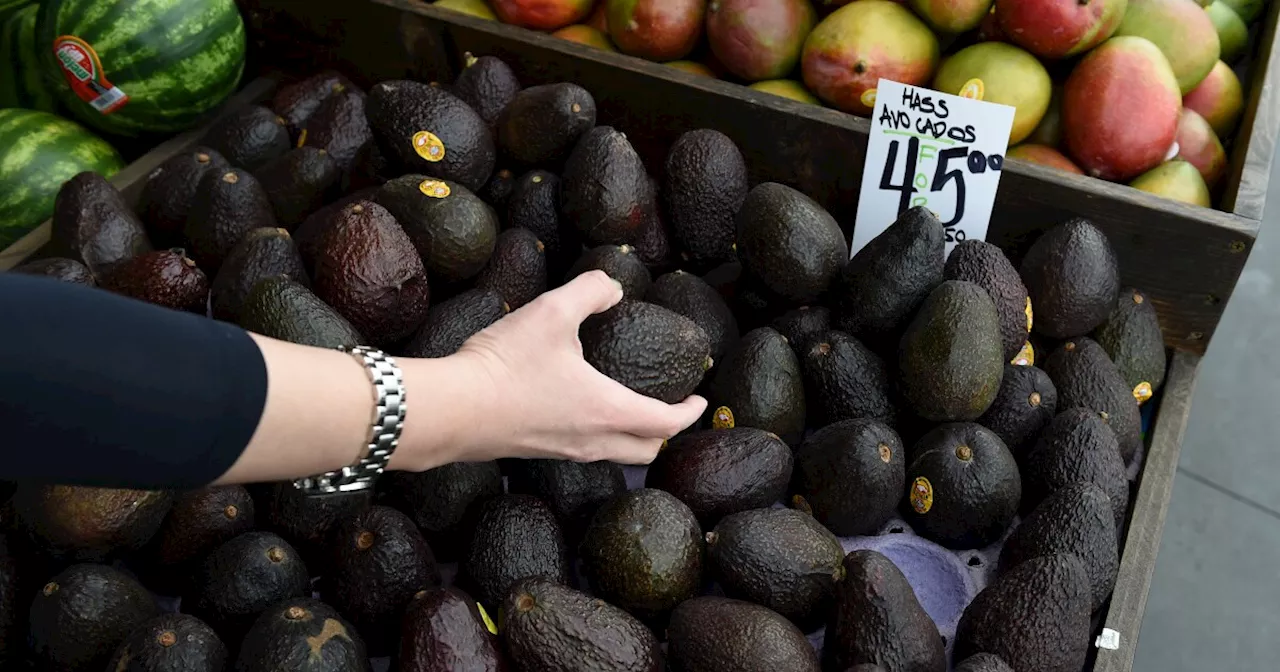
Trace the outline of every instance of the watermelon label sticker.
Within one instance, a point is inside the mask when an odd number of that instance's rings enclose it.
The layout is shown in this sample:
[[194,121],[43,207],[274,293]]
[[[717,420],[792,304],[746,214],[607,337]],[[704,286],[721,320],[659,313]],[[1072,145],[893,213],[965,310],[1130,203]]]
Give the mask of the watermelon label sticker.
[[82,39],[72,36],[61,36],[54,40],[53,49],[64,76],[75,95],[103,114],[110,114],[126,104],[129,98],[124,92],[110,83],[106,78],[99,58],[94,48]]

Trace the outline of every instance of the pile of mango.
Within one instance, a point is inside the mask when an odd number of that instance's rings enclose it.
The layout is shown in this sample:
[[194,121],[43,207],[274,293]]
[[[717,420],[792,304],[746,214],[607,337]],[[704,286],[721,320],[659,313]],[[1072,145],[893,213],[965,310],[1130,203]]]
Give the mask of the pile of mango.
[[487,0],[440,0],[435,5],[552,34],[567,40],[664,63],[696,74],[738,82],[763,91],[864,116],[872,114],[878,80],[886,79],[1013,106],[1017,110],[1009,138],[1010,156],[1065,171],[1122,183],[1172,199],[1208,207],[1222,186],[1228,160],[1223,145],[1229,145],[1244,109],[1241,81],[1233,69],[1249,51],[1251,28],[1262,18],[1267,0],[829,0]]

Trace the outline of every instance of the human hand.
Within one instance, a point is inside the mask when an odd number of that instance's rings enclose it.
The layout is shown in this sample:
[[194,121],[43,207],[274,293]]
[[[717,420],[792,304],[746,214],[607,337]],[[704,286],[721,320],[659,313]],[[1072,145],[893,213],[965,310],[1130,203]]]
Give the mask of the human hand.
[[590,315],[609,309],[623,297],[621,287],[602,271],[584,273],[562,287],[546,293],[472,337],[454,357],[472,372],[490,415],[478,418],[457,450],[456,460],[477,461],[502,457],[557,458],[583,462],[607,460],[628,464],[646,464],[652,461],[665,440],[699,419],[708,402],[695,395],[674,406],[639,394],[606,377],[585,361],[578,335],[580,323]]

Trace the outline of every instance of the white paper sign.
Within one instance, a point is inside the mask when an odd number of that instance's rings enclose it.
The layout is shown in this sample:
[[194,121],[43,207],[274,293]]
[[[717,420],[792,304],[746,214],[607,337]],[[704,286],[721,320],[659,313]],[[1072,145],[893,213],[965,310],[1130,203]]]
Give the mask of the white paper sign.
[[851,251],[853,255],[894,222],[900,213],[919,204],[932,210],[946,226],[947,255],[957,242],[967,239],[985,239],[1015,111],[1013,107],[981,101],[982,82],[974,79],[965,86],[965,93],[974,97],[962,97],[881,79],[878,84]]

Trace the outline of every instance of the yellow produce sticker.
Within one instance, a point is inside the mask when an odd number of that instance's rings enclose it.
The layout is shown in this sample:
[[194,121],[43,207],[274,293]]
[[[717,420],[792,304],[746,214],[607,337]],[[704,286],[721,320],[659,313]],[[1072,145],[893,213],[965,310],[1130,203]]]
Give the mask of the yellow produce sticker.
[[483,622],[486,627],[491,634],[496,635],[498,634],[498,629],[481,604],[477,601],[476,605]]
[[974,78],[967,81],[961,88],[957,95],[961,97],[980,101],[984,99],[985,91],[985,83],[980,79]]
[[1030,366],[1034,364],[1034,350],[1030,342],[1026,342],[1020,351],[1010,363],[1017,366]]
[[721,406],[716,409],[713,415],[712,422],[712,427],[715,429],[735,428],[735,421],[732,411],[726,406]]
[[1025,314],[1027,318],[1027,330],[1029,334],[1033,325],[1033,310],[1031,300],[1028,295],[1025,306]]
[[307,138],[307,129],[302,129],[299,136],[296,146],[300,148],[304,146]]
[[909,501],[914,511],[919,514],[925,514],[931,509],[933,502],[933,492],[931,484],[927,478],[923,477],[918,477],[913,481],[909,494]]
[[450,187],[442,181],[433,179],[427,179],[420,183],[419,188],[420,192],[429,197],[436,198],[444,198],[450,195],[451,191]]
[[432,133],[426,130],[415,133],[412,139],[413,150],[423,159],[430,162],[437,162],[445,159],[445,146],[439,137]]
[[863,92],[860,97],[862,104],[869,108],[874,108],[877,100],[877,89],[872,88]]
[[1133,394],[1139,405],[1143,404],[1153,396],[1153,391],[1150,383],[1144,381],[1139,383],[1133,390]]

